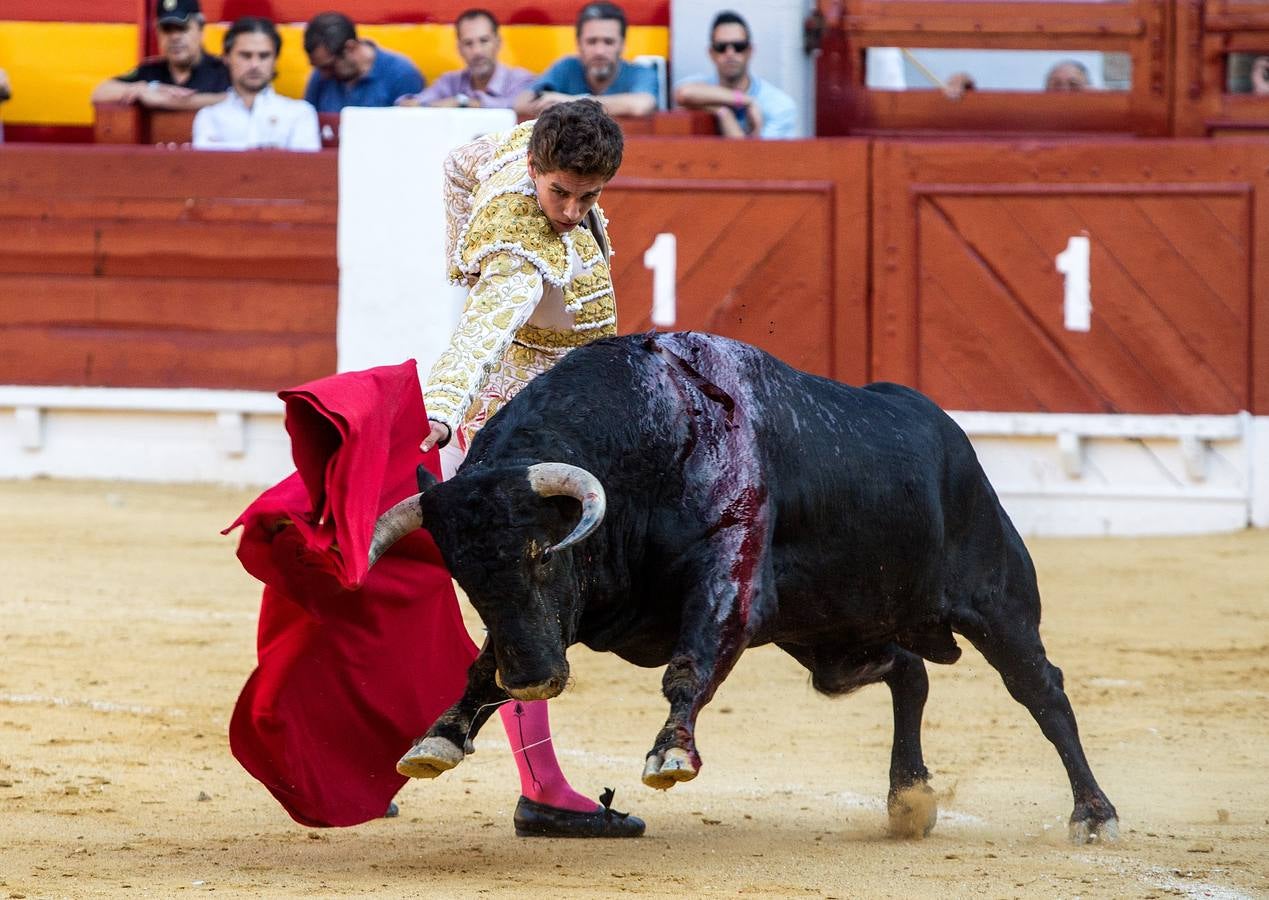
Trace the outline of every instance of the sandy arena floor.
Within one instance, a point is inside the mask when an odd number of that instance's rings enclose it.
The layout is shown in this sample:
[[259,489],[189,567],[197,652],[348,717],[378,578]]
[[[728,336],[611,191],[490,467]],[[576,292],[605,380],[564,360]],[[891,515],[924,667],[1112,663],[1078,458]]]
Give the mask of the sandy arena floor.
[[701,719],[698,738],[706,766],[696,781],[659,794],[640,785],[641,761],[666,713],[657,672],[574,648],[575,688],[552,704],[557,744],[574,785],[591,792],[615,786],[618,807],[635,810],[649,822],[645,839],[618,842],[517,840],[509,821],[518,791],[505,742],[494,723],[481,734],[478,754],[436,782],[411,782],[400,794],[401,817],[344,830],[308,830],[293,822],[229,755],[225,728],[237,692],[253,666],[258,587],[236,564],[233,541],[217,533],[253,495],[217,489],[35,481],[0,486],[0,897],[358,896],[497,897],[611,896],[922,897],[1269,897],[1269,532],[1194,539],[1032,541],[1045,600],[1044,636],[1053,660],[1063,668],[1094,770],[1121,814],[1122,841],[1110,846],[1071,847],[1064,837],[1072,800],[1056,753],[971,647],[955,667],[932,666],[925,735],[927,760],[943,798],[940,825],[924,842],[887,838],[884,802],[891,732],[889,694],[880,686],[836,702],[814,695],[803,670],[772,647],[749,652]]

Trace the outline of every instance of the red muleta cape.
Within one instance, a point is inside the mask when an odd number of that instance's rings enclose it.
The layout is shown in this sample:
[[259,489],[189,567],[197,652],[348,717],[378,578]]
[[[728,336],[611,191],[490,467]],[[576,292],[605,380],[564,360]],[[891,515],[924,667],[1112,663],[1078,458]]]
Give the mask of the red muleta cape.
[[281,393],[297,471],[256,499],[230,528],[245,526],[237,553],[244,569],[265,583],[258,633],[258,664],[238,699],[229,727],[231,750],[246,770],[263,783],[296,821],[309,826],[349,826],[380,817],[406,779],[395,771],[395,762],[461,694],[476,650],[462,622],[450,576],[430,535],[422,529],[402,539],[367,573],[368,551],[376,516],[417,489],[415,469],[420,462],[439,478],[439,454],[417,450],[428,429],[414,360],[402,364],[331,376]]

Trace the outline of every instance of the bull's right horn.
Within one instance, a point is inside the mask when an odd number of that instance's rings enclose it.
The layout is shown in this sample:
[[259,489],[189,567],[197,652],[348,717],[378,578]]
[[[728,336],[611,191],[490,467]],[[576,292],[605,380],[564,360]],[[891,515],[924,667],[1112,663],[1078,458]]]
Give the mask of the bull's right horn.
[[585,469],[565,463],[538,463],[528,467],[528,479],[533,490],[540,496],[569,496],[579,501],[582,506],[581,518],[571,533],[558,543],[548,549],[546,553],[551,554],[567,548],[581,541],[597,528],[603,519],[606,509],[606,496],[602,485],[596,477]]
[[369,567],[373,567],[377,561],[390,547],[407,534],[423,526],[423,517],[420,493],[400,501],[380,516],[376,522],[369,554]]

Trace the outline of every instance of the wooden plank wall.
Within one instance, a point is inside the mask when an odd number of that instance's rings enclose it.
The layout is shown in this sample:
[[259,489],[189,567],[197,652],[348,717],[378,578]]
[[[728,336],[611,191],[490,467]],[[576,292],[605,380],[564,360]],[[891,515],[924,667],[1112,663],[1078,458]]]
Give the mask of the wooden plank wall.
[[[1269,416],[1269,257],[1259,252],[1269,220],[1269,146],[1257,141],[964,142],[844,139],[741,144],[651,137],[630,139],[622,173],[604,194],[617,253],[613,264],[623,332],[649,327],[653,282],[643,256],[659,233],[675,234],[678,244],[678,327],[717,331],[757,344],[808,370],[856,383],[881,378],[913,384],[950,408],[1047,412],[1228,413],[1244,409]],[[35,148],[0,146],[0,383],[279,389],[334,370],[336,154],[207,154],[134,147]],[[1089,331],[1067,329],[1057,254],[1080,235],[1091,239],[1092,320]]]
[[333,154],[231,154],[175,153],[149,148],[73,147],[57,148],[8,145],[0,158],[0,341],[0,383],[274,389],[331,373],[335,362],[334,331],[337,291],[335,252],[337,157]]

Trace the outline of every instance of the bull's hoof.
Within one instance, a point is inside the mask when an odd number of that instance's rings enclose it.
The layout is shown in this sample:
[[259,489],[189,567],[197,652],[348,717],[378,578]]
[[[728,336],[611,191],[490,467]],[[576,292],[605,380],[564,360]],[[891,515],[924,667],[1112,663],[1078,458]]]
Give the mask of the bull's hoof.
[[457,765],[464,757],[464,751],[446,738],[433,736],[425,738],[414,745],[397,763],[396,768],[400,774],[413,778],[434,778]]
[[1069,823],[1069,837],[1071,842],[1076,845],[1081,845],[1093,843],[1110,843],[1117,842],[1119,838],[1119,830],[1117,818],[1113,817],[1102,821],[1089,818],[1073,820]]
[[642,778],[644,784],[655,789],[667,790],[679,782],[689,781],[697,776],[698,772],[691,760],[690,754],[682,748],[673,747],[661,753],[654,753],[648,756]]
[[889,819],[889,832],[892,837],[903,839],[920,839],[929,835],[937,822],[938,812],[937,798],[935,792],[924,781],[909,786],[890,795],[887,804]]

